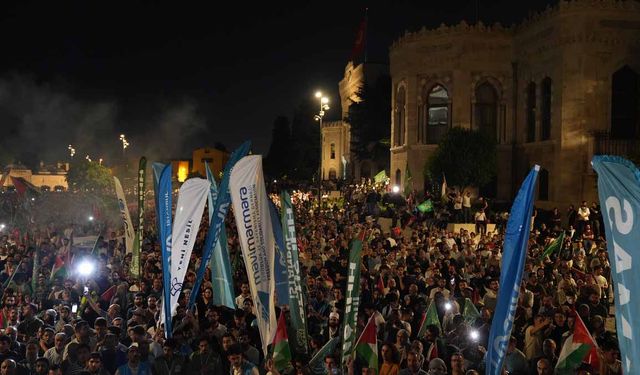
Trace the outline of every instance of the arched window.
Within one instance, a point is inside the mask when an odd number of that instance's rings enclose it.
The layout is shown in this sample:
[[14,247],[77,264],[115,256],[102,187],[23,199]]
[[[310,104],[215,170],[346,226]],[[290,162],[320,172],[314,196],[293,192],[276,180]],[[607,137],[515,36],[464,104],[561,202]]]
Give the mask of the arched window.
[[538,195],[538,199],[542,201],[545,201],[549,200],[549,173],[547,169],[541,168],[539,174]]
[[551,78],[547,77],[542,80],[541,87],[541,140],[549,140],[551,137],[551,104],[552,82]]
[[450,99],[447,90],[442,86],[438,84],[428,90],[424,90],[422,96],[422,103],[419,110],[419,142],[423,144],[435,144],[439,143],[449,127],[450,121]]
[[398,186],[400,186],[402,181],[401,180],[401,170],[399,169],[398,168],[395,174],[395,184]]
[[526,111],[526,122],[527,126],[526,139],[527,142],[535,142],[536,120],[535,116],[536,114],[536,85],[533,81],[527,86]]
[[636,138],[640,133],[639,129],[640,125],[639,123],[640,99],[638,74],[632,70],[629,66],[625,66],[613,74],[612,80],[611,117],[611,138],[622,139]]
[[333,168],[332,167],[329,171],[329,179],[332,180],[336,180],[337,178],[337,173],[335,169]]
[[335,159],[336,158],[335,153],[335,143],[331,143],[330,146],[330,157],[331,159]]
[[394,129],[394,141],[395,146],[401,146],[405,144],[405,104],[405,91],[404,87],[400,87],[397,92],[396,97],[395,113],[394,120],[395,124]]
[[476,87],[475,96],[475,125],[478,130],[486,132],[494,137],[497,137],[498,112],[498,96],[494,87],[488,82],[484,82]]

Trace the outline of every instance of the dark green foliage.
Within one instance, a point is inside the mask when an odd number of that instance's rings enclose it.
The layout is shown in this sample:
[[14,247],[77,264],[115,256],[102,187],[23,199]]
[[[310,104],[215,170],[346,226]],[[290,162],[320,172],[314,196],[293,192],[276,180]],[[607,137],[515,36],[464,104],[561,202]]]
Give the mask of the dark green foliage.
[[91,162],[85,159],[79,159],[71,163],[69,171],[66,178],[69,186],[69,189],[73,191],[82,191],[103,192],[113,188],[114,181],[108,168],[96,162]]
[[291,131],[288,118],[284,116],[278,116],[274,122],[273,127],[271,144],[267,156],[264,161],[264,168],[267,175],[272,178],[281,178],[289,173],[294,161],[291,157]]
[[449,129],[436,151],[429,159],[425,165],[425,175],[440,178],[445,173],[448,185],[463,187],[471,186],[482,187],[491,181],[496,174],[496,142],[494,137],[487,133],[456,127]]
[[373,86],[366,84],[357,91],[358,100],[349,106],[348,114],[345,119],[351,126],[351,149],[359,160],[371,159],[379,165],[388,164],[389,152],[391,97],[390,78],[382,75]]
[[318,176],[318,170],[320,158],[320,136],[319,123],[314,120],[314,116],[317,112],[317,108],[311,105],[311,100],[301,104],[295,112],[293,117],[291,129],[291,144],[289,157],[292,161],[288,175],[292,179],[310,181]]

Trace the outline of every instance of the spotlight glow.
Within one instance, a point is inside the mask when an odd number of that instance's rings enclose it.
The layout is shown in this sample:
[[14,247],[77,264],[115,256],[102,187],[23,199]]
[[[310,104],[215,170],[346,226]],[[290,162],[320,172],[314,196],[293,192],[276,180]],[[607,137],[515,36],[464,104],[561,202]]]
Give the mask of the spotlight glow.
[[472,330],[470,333],[470,338],[474,341],[478,341],[479,337],[479,332],[476,330]]
[[78,274],[82,276],[87,277],[92,274],[95,270],[95,264],[89,260],[85,259],[78,264],[77,269]]
[[445,310],[449,311],[450,310],[452,309],[452,304],[450,302],[446,302],[444,305]]
[[396,186],[393,186],[392,190],[394,193],[398,193],[400,190],[399,186],[395,185]]

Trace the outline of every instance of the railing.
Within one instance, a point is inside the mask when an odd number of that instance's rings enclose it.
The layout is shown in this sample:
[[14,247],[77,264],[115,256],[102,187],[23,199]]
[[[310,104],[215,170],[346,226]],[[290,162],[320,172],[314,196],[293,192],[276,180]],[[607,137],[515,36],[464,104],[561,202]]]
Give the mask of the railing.
[[608,132],[599,132],[594,134],[594,154],[599,155],[605,154],[608,155],[629,156],[637,153],[640,148],[640,139],[620,139],[612,138]]

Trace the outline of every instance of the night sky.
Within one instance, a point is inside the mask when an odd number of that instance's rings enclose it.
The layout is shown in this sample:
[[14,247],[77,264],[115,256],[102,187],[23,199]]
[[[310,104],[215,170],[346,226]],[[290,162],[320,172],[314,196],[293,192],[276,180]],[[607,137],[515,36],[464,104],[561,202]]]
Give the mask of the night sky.
[[[147,155],[150,159],[188,157],[192,148],[221,142],[231,149],[250,137],[257,153],[267,152],[273,122],[277,115],[292,116],[294,109],[304,100],[312,101],[316,88],[328,92],[334,104],[339,103],[337,86],[350,55],[356,33],[367,3],[360,1],[327,3],[309,2],[255,4],[249,2],[213,3],[198,5],[183,3],[82,1],[74,2],[21,2],[3,3],[0,12],[0,38],[3,52],[0,59],[0,121],[2,132],[0,147],[13,158],[29,164],[42,160],[46,162],[67,158],[67,144],[73,144],[80,156],[103,157],[113,163],[122,151],[117,135],[124,132],[132,145],[128,151],[131,156]],[[531,10],[542,10],[549,1],[538,0],[516,1],[459,1],[382,2],[369,4],[368,56],[372,60],[385,60],[389,44],[407,29],[412,30],[457,22],[463,19],[473,23],[477,13],[485,23],[499,21],[506,25],[522,20]],[[340,112],[336,105],[327,116],[336,120]]]

